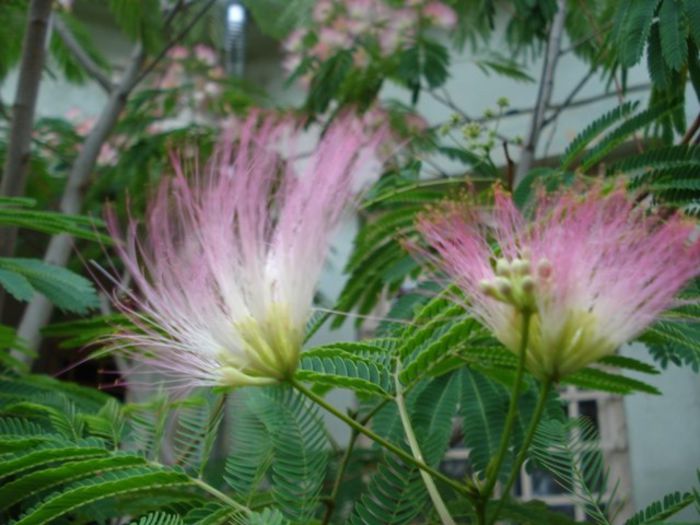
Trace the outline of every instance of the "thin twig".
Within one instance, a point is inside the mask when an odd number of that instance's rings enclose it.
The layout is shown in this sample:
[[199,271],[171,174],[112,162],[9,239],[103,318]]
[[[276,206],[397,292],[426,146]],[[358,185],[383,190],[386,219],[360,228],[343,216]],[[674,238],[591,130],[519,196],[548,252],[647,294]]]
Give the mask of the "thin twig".
[[346,449],[344,452],[330,495],[325,499],[326,509],[321,525],[327,525],[330,521],[336,506],[335,502],[346,470],[359,434],[357,430],[351,428],[351,435]]
[[[606,91],[606,92],[580,99],[568,101],[568,96],[565,102],[548,105],[547,109],[562,112],[572,108],[584,106],[596,102],[615,97],[619,97],[618,91]],[[499,115],[481,117],[472,119],[471,122],[484,123],[499,119],[523,116],[534,112],[534,107],[522,107],[520,108],[511,108]],[[649,83],[644,83],[627,87],[626,93],[630,93],[647,91],[653,86]],[[551,117],[544,120],[548,125]]]
[[[453,101],[447,92],[445,91],[441,94],[429,89],[430,90],[426,90],[436,101],[441,103],[459,115],[465,123],[471,123],[473,122],[482,123],[495,118],[475,118],[469,115]],[[513,141],[505,136],[497,132],[496,136],[499,140],[511,143]]]
[[60,16],[53,16],[53,27],[66,46],[71,52],[76,60],[95,81],[102,87],[105,92],[110,93],[114,87],[110,78],[96,62],[94,61],[80,44]]
[[506,161],[506,178],[507,188],[509,191],[513,191],[514,180],[515,164],[512,159],[510,155],[508,147],[508,143],[504,141],[502,144]]
[[700,113],[698,115],[692,124],[687,130],[682,140],[682,144],[689,144],[700,127]]
[[165,56],[171,48],[184,38],[194,26],[209,10],[217,0],[208,0],[200,11],[195,14],[191,20],[187,23],[183,29],[172,38],[168,42],[149,64],[143,68],[141,72],[134,81],[134,85],[139,84],[144,78],[150,74]]
[[575,106],[572,106],[573,100],[592,77],[596,70],[594,66],[587,73],[576,85],[562,103],[554,107],[550,106],[550,109],[554,109],[553,114],[543,120],[540,130],[542,129],[557,119],[564,110]]
[[529,171],[535,156],[537,144],[539,139],[546,109],[549,106],[553,90],[554,78],[564,27],[567,5],[566,0],[557,0],[558,9],[552,22],[548,39],[545,59],[534,112],[531,122],[530,130],[523,149],[515,175],[515,187],[521,181]]

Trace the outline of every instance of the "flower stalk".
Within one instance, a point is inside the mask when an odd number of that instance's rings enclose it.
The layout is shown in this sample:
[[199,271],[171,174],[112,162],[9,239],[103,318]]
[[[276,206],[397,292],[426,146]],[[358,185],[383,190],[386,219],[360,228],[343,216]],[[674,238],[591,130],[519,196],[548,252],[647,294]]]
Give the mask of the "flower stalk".
[[[394,375],[396,390],[396,395],[395,399],[406,438],[414,458],[421,463],[425,463],[421,450],[411,423],[406,405],[401,383],[398,377],[399,367],[397,364],[397,369]],[[421,469],[420,474],[433,505],[443,525],[455,525],[455,521],[450,514],[431,476],[426,472]]]
[[531,314],[528,310],[524,310],[522,314],[521,342],[520,344],[518,366],[515,379],[512,388],[509,406],[498,451],[486,469],[486,482],[482,490],[480,491],[481,497],[484,502],[488,501],[496,484],[500,470],[506,455],[511,438],[517,411],[517,404],[520,393],[525,367],[530,327]]
[[553,381],[545,381],[541,383],[537,403],[528,427],[523,443],[510,472],[509,476],[503,489],[503,495],[493,515],[488,523],[493,523],[496,521],[504,503],[508,498],[511,490],[520,472],[522,466],[524,462],[540,421],[544,412],[551,389],[553,385]]
[[315,403],[348,425],[354,430],[364,435],[376,443],[394,454],[406,462],[415,466],[424,472],[430,474],[433,478],[438,479],[448,485],[460,494],[470,497],[472,496],[471,492],[464,486],[429,466],[380,436],[354,419],[339,410],[309,389],[297,380],[292,378],[288,381],[295,389]]

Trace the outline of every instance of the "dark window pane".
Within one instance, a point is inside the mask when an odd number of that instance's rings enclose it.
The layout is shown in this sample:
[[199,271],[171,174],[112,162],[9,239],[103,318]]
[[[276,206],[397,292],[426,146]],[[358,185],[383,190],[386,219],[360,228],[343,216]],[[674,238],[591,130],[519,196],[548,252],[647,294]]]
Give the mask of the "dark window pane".
[[575,519],[575,506],[571,505],[558,505],[550,507],[553,511],[561,513],[571,518],[571,519]]
[[464,479],[469,473],[469,465],[467,459],[446,459],[440,465],[440,471],[449,477],[456,479]]
[[563,494],[566,492],[559,483],[558,484],[552,474],[541,469],[535,468],[531,473],[533,495],[538,496],[543,496],[559,494]]
[[600,434],[599,433],[599,429],[598,408],[597,402],[593,400],[589,400],[585,401],[579,401],[579,412],[580,416],[587,419],[592,423],[596,430],[596,435]]
[[518,475],[515,482],[513,490],[513,494],[517,497],[520,497],[522,494],[522,490],[521,475]]

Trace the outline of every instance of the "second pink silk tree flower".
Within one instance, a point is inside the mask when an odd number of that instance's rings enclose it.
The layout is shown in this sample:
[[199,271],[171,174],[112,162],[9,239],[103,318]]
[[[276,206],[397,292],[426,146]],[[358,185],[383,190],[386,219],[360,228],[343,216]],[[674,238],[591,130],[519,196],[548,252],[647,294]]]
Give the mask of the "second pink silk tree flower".
[[[163,182],[152,202],[145,223],[146,236],[137,241],[137,223],[131,222],[125,242],[119,245],[119,253],[139,289],[118,305],[139,328],[133,332],[116,334],[113,345],[147,367],[161,372],[171,387],[185,389],[201,386],[234,386],[267,384],[290,378],[296,369],[317,283],[326,253],[329,238],[353,192],[353,172],[368,161],[381,132],[368,139],[351,116],[340,117],[325,133],[311,155],[292,163],[284,160],[295,155],[296,132],[290,124],[252,116],[241,127],[237,141],[223,140],[203,171],[187,179],[179,162],[174,162],[175,176]],[[112,234],[118,236],[115,221],[111,221]]]
[[678,216],[664,218],[637,204],[622,186],[606,189],[599,182],[585,193],[579,187],[541,198],[533,219],[528,222],[518,210],[509,195],[497,188],[494,208],[487,211],[468,204],[451,203],[426,213],[419,219],[418,228],[435,251],[431,258],[466,293],[469,311],[489,328],[508,349],[517,354],[521,344],[524,314],[529,317],[529,334],[526,352],[526,367],[539,379],[556,381],[616,351],[619,346],[637,336],[663,312],[674,304],[674,296],[694,277],[700,273],[700,248],[695,223]]

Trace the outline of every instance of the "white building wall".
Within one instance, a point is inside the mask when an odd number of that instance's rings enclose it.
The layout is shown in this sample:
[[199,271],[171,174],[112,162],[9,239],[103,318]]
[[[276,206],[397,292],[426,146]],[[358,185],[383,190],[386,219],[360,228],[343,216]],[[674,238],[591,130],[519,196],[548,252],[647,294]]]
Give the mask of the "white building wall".
[[[672,365],[656,377],[643,376],[639,378],[658,388],[663,395],[636,394],[625,398],[625,405],[634,501],[634,507],[639,510],[669,493],[677,491],[683,493],[699,486],[698,471],[700,467],[700,377],[689,368],[679,368]],[[624,355],[653,363],[642,345],[634,344],[624,349]],[[677,517],[688,520],[700,518],[696,510],[689,508]]]

